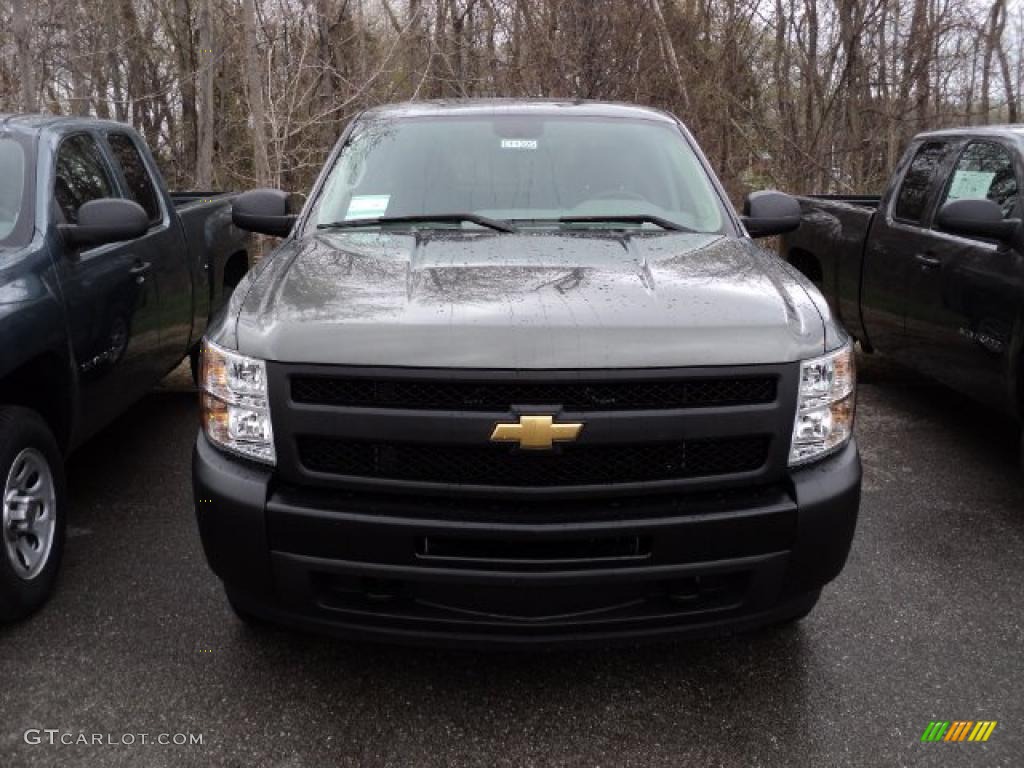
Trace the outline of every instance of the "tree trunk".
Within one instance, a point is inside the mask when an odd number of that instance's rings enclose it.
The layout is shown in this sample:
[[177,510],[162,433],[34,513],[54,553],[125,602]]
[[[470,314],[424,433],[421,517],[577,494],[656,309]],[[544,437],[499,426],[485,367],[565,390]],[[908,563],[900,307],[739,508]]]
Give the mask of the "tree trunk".
[[1017,123],[1019,110],[1018,106],[1017,97],[1006,52],[1002,45],[1000,44],[998,52],[1006,95],[1007,107],[1007,118],[1009,123]]
[[662,53],[665,58],[676,85],[677,90],[685,111],[689,111],[689,95],[671,36],[666,21],[660,0],[651,0],[651,5],[653,12],[656,28],[661,46]]
[[408,13],[407,17],[408,41],[405,47],[405,67],[408,80],[408,90],[413,99],[419,95],[421,80],[427,75],[425,68],[429,67],[429,60],[424,61],[422,57],[426,41],[425,32],[423,0],[408,0]]
[[213,186],[214,96],[215,61],[212,9],[212,0],[200,0],[199,21],[199,114],[198,148],[196,167],[196,185],[199,190],[210,190]]
[[990,113],[991,109],[989,89],[993,57],[1001,36],[1002,28],[1000,21],[1005,9],[1003,4],[1005,0],[995,0],[990,10],[986,32],[981,84],[981,100],[982,120],[983,124],[988,124],[991,118]]
[[129,102],[127,113],[134,128],[144,134],[145,120],[143,112],[145,105],[141,97],[145,96],[144,75],[146,55],[140,43],[147,38],[141,34],[135,7],[132,0],[121,0],[118,10],[117,29],[122,39],[126,37],[135,44],[127,50],[127,55],[123,56],[126,75],[126,95]]
[[33,112],[37,111],[36,90],[34,79],[35,66],[31,54],[30,25],[25,6],[25,0],[13,0],[12,15],[12,30],[16,45],[16,58],[18,73],[21,82],[20,107],[24,112]]
[[325,152],[329,150],[335,136],[334,123],[331,110],[335,107],[335,91],[334,84],[335,76],[331,48],[331,0],[317,0],[316,5],[317,26],[316,30],[320,84],[318,109],[324,116],[319,127],[320,143]]
[[90,112],[88,85],[85,76],[86,61],[88,60],[81,44],[83,31],[77,23],[73,22],[66,27],[70,74],[72,86],[72,98],[71,113],[78,116],[87,116]]
[[188,0],[174,0],[173,10],[174,28],[173,34],[176,54],[177,76],[180,90],[181,106],[181,125],[179,167],[194,168],[197,162],[198,120],[196,102],[196,65],[191,14]]
[[255,9],[255,0],[243,0],[242,4],[245,45],[245,64],[249,106],[252,123],[252,138],[254,158],[254,171],[257,186],[266,186],[270,180],[270,169],[266,133],[266,120],[262,84],[262,62],[258,48]]
[[365,12],[363,0],[356,0],[355,10],[356,36],[356,48],[357,70],[360,81],[364,81],[366,77],[367,69],[366,27]]

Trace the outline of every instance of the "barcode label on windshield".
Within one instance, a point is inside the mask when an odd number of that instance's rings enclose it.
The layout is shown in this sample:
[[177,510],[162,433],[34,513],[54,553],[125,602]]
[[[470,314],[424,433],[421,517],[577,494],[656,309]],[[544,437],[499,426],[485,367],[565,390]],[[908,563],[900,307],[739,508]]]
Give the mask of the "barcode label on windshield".
[[516,139],[503,139],[501,142],[501,148],[505,149],[526,150],[536,150],[538,147],[538,140]]

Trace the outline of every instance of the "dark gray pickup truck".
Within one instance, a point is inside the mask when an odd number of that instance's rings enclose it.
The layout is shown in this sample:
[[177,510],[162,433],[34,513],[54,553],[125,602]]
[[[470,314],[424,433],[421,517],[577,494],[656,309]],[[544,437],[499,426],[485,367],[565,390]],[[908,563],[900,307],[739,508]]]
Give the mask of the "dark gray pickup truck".
[[[781,254],[818,285],[845,326],[869,351],[881,351],[1019,420],[1024,419],[1024,237],[1020,180],[1024,177],[1024,126],[1007,126],[930,132],[917,136],[898,165],[882,198],[818,196],[800,197],[803,219],[799,228],[781,239]],[[1024,467],[1024,436],[1022,432],[1021,461]]]
[[283,192],[254,190],[235,200],[235,221],[255,231],[285,236],[283,243],[244,279],[206,336],[201,377],[203,419],[192,463],[196,511],[207,557],[238,614],[379,639],[511,646],[620,640],[742,628],[794,619],[811,610],[823,586],[841,571],[851,544],[859,504],[860,464],[853,439],[854,375],[850,340],[810,281],[750,239],[798,226],[799,206],[785,194],[767,191],[748,198],[745,218],[737,216],[689,133],[672,115],[631,106],[585,103],[473,101],[384,107],[363,114],[344,134],[300,215],[290,214]]
[[248,235],[233,227],[230,218],[231,196],[193,193],[176,196],[169,194],[145,144],[134,130],[120,123],[74,118],[0,115],[0,480],[3,484],[2,551],[0,555],[0,620],[20,618],[39,606],[50,592],[59,567],[67,516],[62,457],[124,410],[197,347],[211,315],[247,270]]

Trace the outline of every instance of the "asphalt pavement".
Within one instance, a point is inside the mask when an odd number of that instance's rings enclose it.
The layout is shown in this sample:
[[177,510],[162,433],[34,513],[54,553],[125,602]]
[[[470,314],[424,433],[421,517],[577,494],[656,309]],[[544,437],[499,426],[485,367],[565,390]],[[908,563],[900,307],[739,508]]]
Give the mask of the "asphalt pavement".
[[[271,628],[250,630],[235,619],[202,555],[190,497],[190,452],[197,426],[195,397],[181,371],[76,454],[69,463],[69,486],[74,505],[64,569],[55,598],[28,622],[0,629],[0,766],[528,766],[1024,766],[1024,478],[1015,465],[1017,431],[1004,419],[967,399],[884,362],[865,360],[862,367],[857,431],[866,472],[860,522],[849,564],[809,617],[796,626],[701,642],[608,650],[514,654],[414,649],[350,643]],[[998,720],[987,743],[920,743],[921,734],[931,720]],[[153,743],[162,736],[197,741],[182,745]]]

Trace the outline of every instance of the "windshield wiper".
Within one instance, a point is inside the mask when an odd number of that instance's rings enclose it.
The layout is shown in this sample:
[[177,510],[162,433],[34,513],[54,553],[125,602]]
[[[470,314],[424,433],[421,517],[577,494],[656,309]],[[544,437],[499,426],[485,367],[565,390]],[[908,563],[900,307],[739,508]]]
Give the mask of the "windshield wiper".
[[361,218],[318,224],[317,229],[338,229],[391,224],[408,224],[438,222],[470,222],[486,228],[501,232],[509,233],[517,231],[514,227],[506,222],[471,213],[447,213],[447,214],[392,216]]
[[692,232],[696,231],[659,216],[647,214],[625,214],[623,215],[602,215],[568,216],[558,218],[559,223],[632,223],[639,224],[648,223],[656,225],[667,230],[687,232]]

